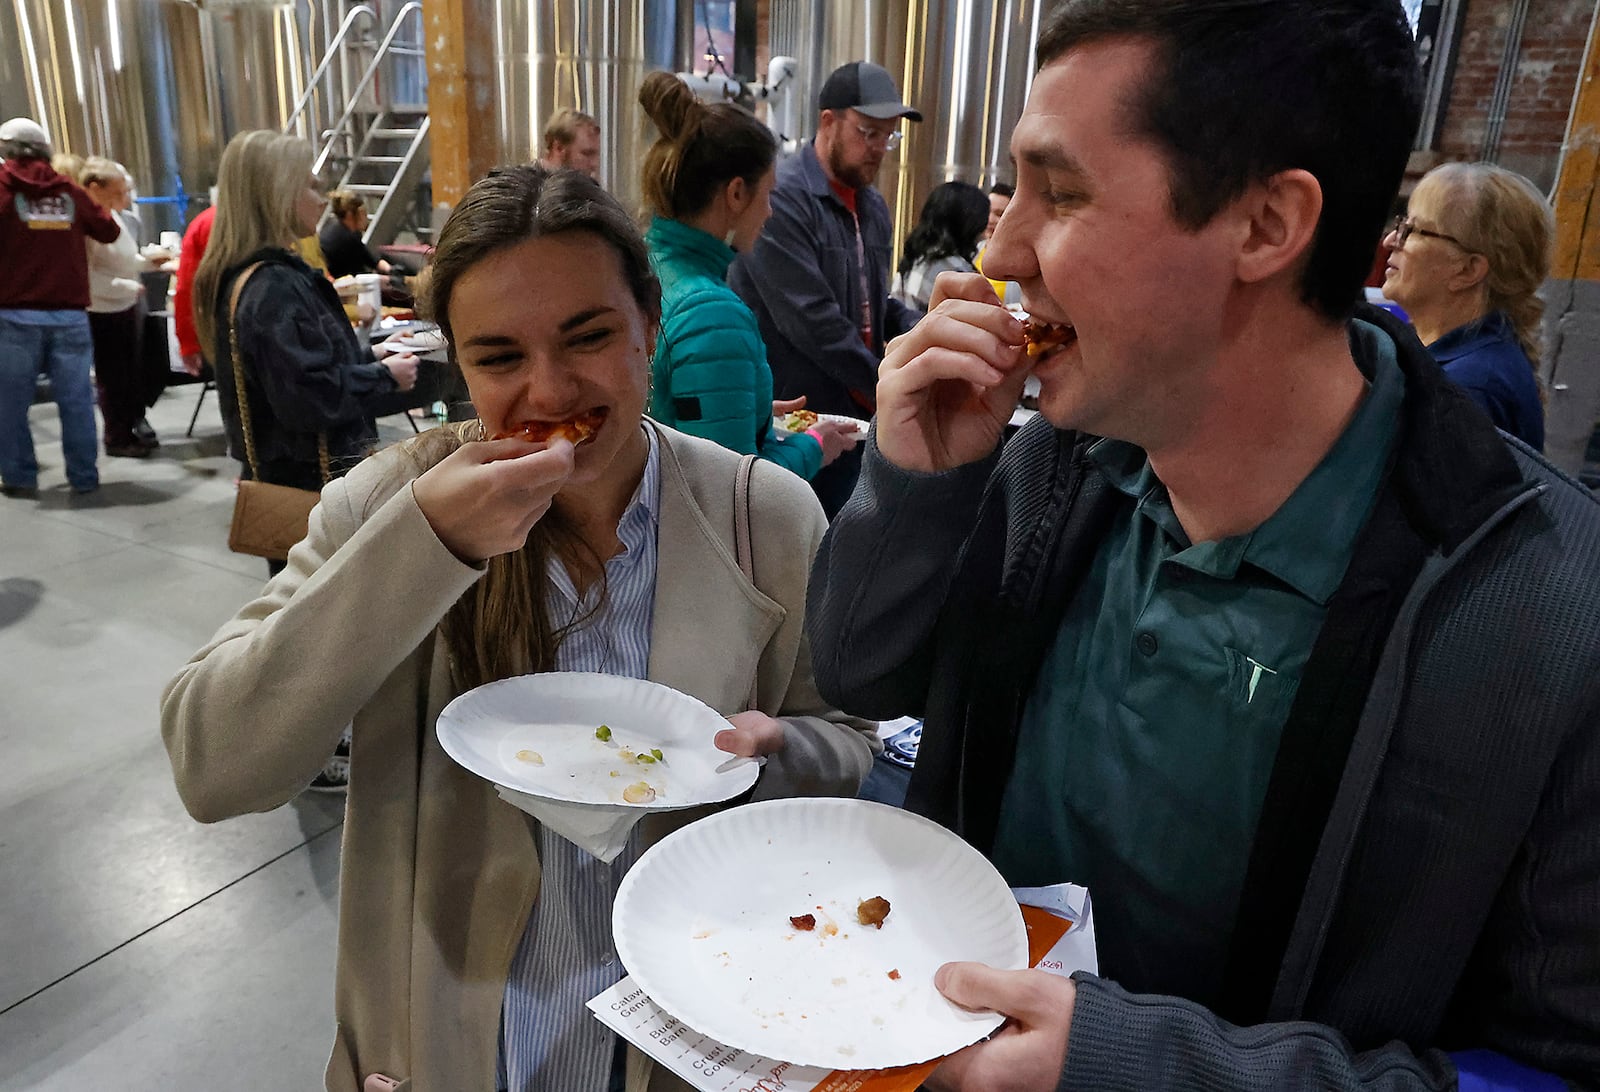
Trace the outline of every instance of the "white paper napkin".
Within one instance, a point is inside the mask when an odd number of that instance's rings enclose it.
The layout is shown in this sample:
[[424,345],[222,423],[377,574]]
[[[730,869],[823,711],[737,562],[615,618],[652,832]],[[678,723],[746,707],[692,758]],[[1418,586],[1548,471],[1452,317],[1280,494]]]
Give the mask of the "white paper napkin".
[[633,828],[648,812],[644,810],[620,806],[576,804],[550,801],[498,785],[497,791],[502,799],[537,819],[550,829],[604,863],[612,862],[626,845]]

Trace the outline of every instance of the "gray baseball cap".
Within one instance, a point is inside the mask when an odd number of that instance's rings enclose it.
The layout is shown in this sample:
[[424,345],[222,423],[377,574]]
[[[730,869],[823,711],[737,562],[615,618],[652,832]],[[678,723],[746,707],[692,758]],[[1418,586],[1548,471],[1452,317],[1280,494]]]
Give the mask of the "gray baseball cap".
[[920,111],[905,105],[890,73],[881,66],[864,61],[848,63],[834,70],[823,84],[818,101],[819,109],[828,110],[854,109],[869,117],[884,120],[903,117],[919,123],[922,119]]

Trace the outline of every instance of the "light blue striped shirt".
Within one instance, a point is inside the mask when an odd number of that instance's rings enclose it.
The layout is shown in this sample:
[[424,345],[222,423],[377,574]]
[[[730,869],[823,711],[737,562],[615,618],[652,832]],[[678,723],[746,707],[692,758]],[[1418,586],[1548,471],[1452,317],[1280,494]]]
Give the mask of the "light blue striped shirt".
[[[500,1088],[512,1092],[607,1092],[616,1049],[616,1036],[589,1015],[585,1002],[624,976],[611,939],[611,910],[620,881],[638,855],[638,831],[614,861],[606,864],[540,825],[537,841],[542,877],[540,892],[510,969],[502,1011]],[[624,550],[606,564],[607,600],[600,612],[564,639],[557,653],[557,670],[599,672],[633,678],[646,678],[657,566],[660,484],[659,444],[653,430],[645,427],[651,446],[642,480],[617,528]],[[552,620],[568,620],[592,605],[593,587],[581,605],[566,567],[551,558],[548,570]]]

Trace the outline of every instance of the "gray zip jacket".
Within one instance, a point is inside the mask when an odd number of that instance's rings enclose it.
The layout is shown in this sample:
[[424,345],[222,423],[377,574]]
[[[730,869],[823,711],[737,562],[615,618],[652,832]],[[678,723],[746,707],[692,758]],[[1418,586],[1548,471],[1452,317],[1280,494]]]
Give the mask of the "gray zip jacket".
[[[1108,978],[1080,974],[1062,1089],[1454,1089],[1462,1051],[1490,1051],[1583,1088],[1600,1087],[1600,506],[1588,491],[1494,428],[1444,377],[1406,326],[1366,308],[1350,331],[1358,362],[1378,336],[1393,339],[1408,385],[1394,454],[1380,496],[1314,648],[1283,735],[1247,870],[1223,1001],[1209,1010],[1177,996],[1130,995]],[[866,717],[925,716],[927,725],[907,804],[988,850],[1015,753],[1017,726],[1042,654],[1123,497],[1082,456],[1094,437],[1054,430],[1038,419],[987,460],[933,476],[900,471],[869,446],[858,489],[829,532],[813,574],[807,613],[819,687],[827,699]]]

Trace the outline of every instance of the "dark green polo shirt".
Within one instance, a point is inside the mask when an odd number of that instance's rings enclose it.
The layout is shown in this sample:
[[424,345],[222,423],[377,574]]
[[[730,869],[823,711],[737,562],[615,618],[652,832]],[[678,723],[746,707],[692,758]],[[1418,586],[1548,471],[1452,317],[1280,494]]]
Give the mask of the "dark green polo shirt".
[[1100,440],[1087,454],[1114,486],[1133,500],[1115,522],[1064,617],[1022,717],[1016,761],[1002,803],[993,860],[1012,886],[1085,883],[1093,897],[1102,972],[1131,990],[1176,993],[1205,1003],[1219,988],[1253,838],[1284,723],[1331,598],[1349,565],[1357,535],[1371,512],[1396,432],[1405,383],[1388,336],[1357,322],[1351,345],[1370,385],[1357,413],[1329,452],[1272,517],[1251,533],[1218,541],[1190,543],[1142,449],[1120,441]]

